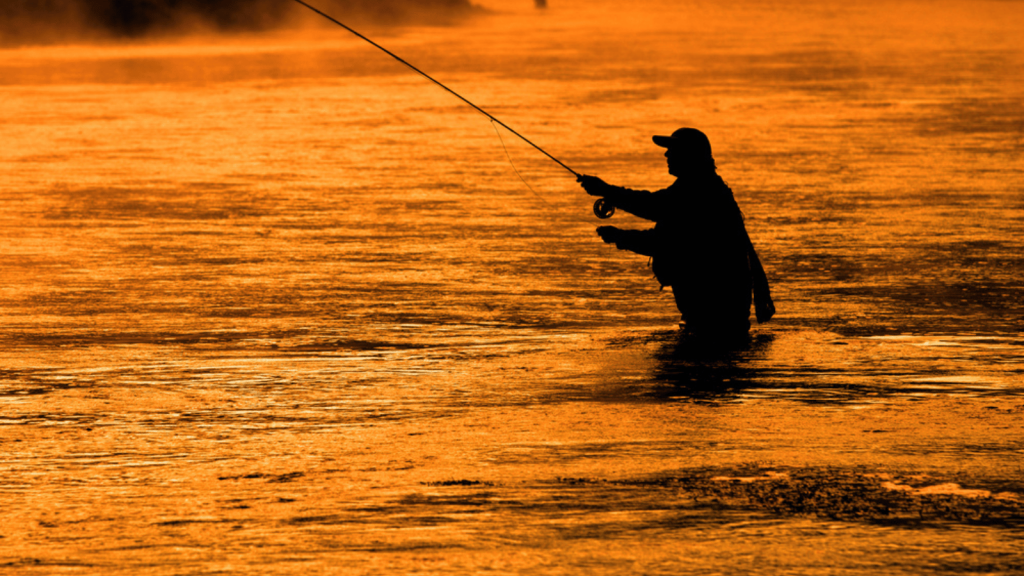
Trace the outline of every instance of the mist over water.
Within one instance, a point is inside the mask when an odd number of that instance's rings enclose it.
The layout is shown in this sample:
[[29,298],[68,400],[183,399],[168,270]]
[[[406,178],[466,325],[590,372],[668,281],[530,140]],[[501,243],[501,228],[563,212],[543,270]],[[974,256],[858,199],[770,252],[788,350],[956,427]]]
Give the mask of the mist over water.
[[[68,44],[88,40],[137,39],[143,37],[166,37],[188,34],[223,32],[247,32],[321,25],[323,21],[295,2],[288,0],[6,0],[0,8],[0,45]],[[451,23],[479,10],[467,0],[322,0],[314,4],[317,8],[333,13],[354,24],[368,24]]]
[[[672,182],[650,136],[693,125],[710,135],[720,172],[733,188],[768,273],[779,313],[738,350],[709,350],[680,336],[671,293],[659,290],[644,259],[599,243],[589,201],[569,173],[445,93],[342,30],[323,29],[10,49],[0,52],[1,270],[0,329],[0,565],[24,573],[338,572],[671,573],[911,574],[1020,571],[1024,488],[1020,477],[1024,326],[1024,69],[1019,2],[678,3],[658,0],[632,3],[567,1],[481,4],[492,12],[451,26],[378,26],[382,43],[514,127],[574,169],[634,188],[658,189]],[[631,229],[647,223],[618,214],[609,222]]]

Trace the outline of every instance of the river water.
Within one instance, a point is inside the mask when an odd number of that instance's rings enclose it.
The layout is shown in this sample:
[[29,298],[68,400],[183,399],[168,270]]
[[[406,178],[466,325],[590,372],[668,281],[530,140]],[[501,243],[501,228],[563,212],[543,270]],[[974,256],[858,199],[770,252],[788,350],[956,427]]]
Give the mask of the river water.
[[[588,199],[569,173],[451,96],[339,29],[131,44],[7,49],[0,56],[2,250],[0,296],[0,570],[12,573],[275,573],[898,574],[1014,573],[1023,570],[1024,413],[1024,4],[1014,1],[906,1],[692,3],[565,0],[536,11],[530,3],[488,5],[495,11],[452,27],[368,29],[376,39],[509,124],[574,169],[636,188],[658,189],[672,182],[651,136],[694,125],[710,135],[721,175],[732,185],[768,274],[779,313],[741,349],[716,352],[679,336],[672,294],[658,289],[644,259],[599,243]],[[643,228],[643,221],[616,214],[613,224]]]

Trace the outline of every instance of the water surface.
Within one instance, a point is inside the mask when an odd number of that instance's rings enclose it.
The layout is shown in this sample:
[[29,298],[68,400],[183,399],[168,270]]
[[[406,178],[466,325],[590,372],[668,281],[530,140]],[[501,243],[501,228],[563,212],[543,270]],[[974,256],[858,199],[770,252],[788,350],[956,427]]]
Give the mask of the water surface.
[[[487,119],[339,30],[145,44],[7,49],[0,60],[3,266],[0,395],[4,568],[14,573],[402,572],[627,573],[1010,573],[1023,568],[1020,554],[1024,292],[1024,101],[1024,53],[1019,2],[848,2],[806,6],[752,1],[724,6],[649,1],[623,9],[610,2],[553,2],[547,11],[508,6],[457,27],[372,29],[386,45],[514,127],[576,170],[637,188],[657,189],[671,183],[651,136],[690,124],[710,134],[720,172],[733,187],[768,272],[779,314],[738,351],[709,351],[679,336],[672,294],[659,292],[644,259],[600,244],[588,200],[568,173],[503,130],[500,137],[531,190],[519,180]],[[641,228],[643,221],[617,214],[613,224]]]

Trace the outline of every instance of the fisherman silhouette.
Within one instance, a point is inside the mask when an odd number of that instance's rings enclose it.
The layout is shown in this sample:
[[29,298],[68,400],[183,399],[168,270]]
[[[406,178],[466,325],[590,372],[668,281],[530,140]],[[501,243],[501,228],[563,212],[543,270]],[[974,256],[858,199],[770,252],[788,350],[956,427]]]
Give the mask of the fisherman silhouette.
[[750,326],[751,290],[759,323],[767,322],[775,311],[765,273],[747,233],[741,212],[729,187],[718,174],[707,135],[694,128],[682,128],[667,136],[653,136],[654,143],[665,148],[669,173],[678,179],[668,188],[655,192],[633,190],[611,185],[594,176],[580,175],[578,180],[589,195],[602,197],[606,203],[642,218],[656,222],[654,229],[626,230],[611,226],[597,227],[597,233],[605,243],[614,243],[618,248],[651,257],[651,265],[655,276],[662,286],[671,286],[677,306],[683,317],[687,332],[697,336],[717,339],[747,336]]

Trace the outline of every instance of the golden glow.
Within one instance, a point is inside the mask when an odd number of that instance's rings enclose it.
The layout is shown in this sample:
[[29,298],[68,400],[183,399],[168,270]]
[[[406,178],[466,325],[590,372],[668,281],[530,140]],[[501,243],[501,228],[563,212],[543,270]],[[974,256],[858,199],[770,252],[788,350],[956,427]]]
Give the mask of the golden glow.
[[[880,563],[926,573],[940,557],[965,570],[1009,572],[1020,563],[1019,538],[1001,525],[1021,518],[1020,431],[1024,248],[1021,224],[1024,63],[1019,2],[804,3],[550,0],[548,7],[484,0],[492,12],[449,27],[372,28],[375,38],[498,117],[577,170],[636,188],[658,189],[672,182],[649,136],[691,124],[709,133],[721,173],[734,189],[769,275],[780,314],[743,350],[712,354],[676,337],[678,313],[641,259],[600,244],[588,198],[562,168],[505,133],[510,155],[536,195],[516,178],[488,120],[356,39],[322,27],[255,35],[0,50],[0,230],[0,321],[1,565],[28,572],[451,573],[654,573],[678,571],[878,574]],[[646,223],[616,214],[625,228]],[[828,495],[851,495],[846,509]]]

